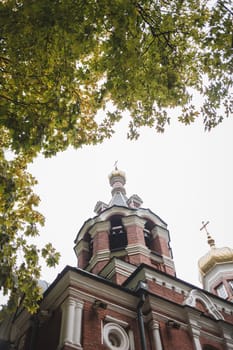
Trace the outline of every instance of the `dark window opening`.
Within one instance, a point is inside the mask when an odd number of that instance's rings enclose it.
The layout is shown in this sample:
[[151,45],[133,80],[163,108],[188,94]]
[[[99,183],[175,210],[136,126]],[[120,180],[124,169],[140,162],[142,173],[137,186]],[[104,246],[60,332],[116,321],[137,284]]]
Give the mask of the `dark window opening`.
[[124,249],[127,245],[127,235],[122,223],[121,216],[117,215],[116,215],[110,218],[110,220],[111,226],[109,240],[110,250],[112,251]]
[[88,260],[90,260],[93,254],[93,239],[89,233],[88,232],[85,236],[84,240],[88,243]]
[[151,232],[155,225],[152,221],[147,221],[144,228],[143,233],[144,231],[144,237],[146,246],[151,250],[152,250],[152,240],[153,238]]

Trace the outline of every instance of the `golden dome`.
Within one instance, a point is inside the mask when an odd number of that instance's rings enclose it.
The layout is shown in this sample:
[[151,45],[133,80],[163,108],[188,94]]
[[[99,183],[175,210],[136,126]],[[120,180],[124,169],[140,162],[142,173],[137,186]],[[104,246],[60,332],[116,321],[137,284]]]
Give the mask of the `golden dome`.
[[209,251],[209,252],[199,259],[198,264],[201,275],[204,275],[212,269],[216,264],[220,264],[233,262],[233,249],[229,248],[230,247],[217,248],[213,245]]
[[119,170],[117,166],[117,161],[115,164],[115,169],[110,173],[109,178],[110,185],[114,187],[115,182],[116,183],[118,183],[120,182],[123,186],[126,182],[126,176],[124,171]]

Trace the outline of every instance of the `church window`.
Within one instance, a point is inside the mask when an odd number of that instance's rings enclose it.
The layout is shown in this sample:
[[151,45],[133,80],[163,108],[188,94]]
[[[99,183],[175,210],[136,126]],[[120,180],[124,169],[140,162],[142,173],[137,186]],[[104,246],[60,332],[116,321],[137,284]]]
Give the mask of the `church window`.
[[152,236],[151,231],[155,225],[153,222],[149,221],[148,220],[145,224],[143,232],[144,232],[144,238],[146,246],[150,249],[152,249]]
[[114,216],[110,218],[111,226],[110,232],[109,241],[110,250],[113,251],[124,249],[127,245],[127,235],[125,230],[123,226],[121,216],[117,215],[114,215]]
[[103,337],[104,345],[106,345],[109,350],[117,350],[115,349],[124,350],[128,350],[130,344],[128,335],[125,330],[121,325],[114,323],[110,322],[112,323],[106,323],[104,326],[103,333]]
[[88,254],[90,260],[93,254],[93,239],[89,233],[87,233],[84,238],[84,239],[88,244]]
[[226,299],[228,295],[227,296],[227,292],[224,285],[223,284],[222,282],[221,284],[217,286],[216,291],[218,296],[222,298]]

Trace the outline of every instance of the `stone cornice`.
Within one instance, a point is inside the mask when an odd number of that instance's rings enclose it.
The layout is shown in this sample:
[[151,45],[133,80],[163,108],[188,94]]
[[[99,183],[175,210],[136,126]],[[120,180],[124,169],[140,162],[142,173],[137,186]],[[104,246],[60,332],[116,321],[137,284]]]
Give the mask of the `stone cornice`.
[[108,220],[111,216],[116,215],[122,215],[123,217],[136,216],[140,218],[141,218],[152,221],[154,224],[165,229],[166,229],[167,225],[159,216],[154,213],[149,209],[142,208],[136,209],[118,206],[115,206],[108,208],[99,214],[99,215],[89,219],[85,222],[78,233],[76,237],[75,242],[76,243],[83,238],[87,231],[89,231],[95,223],[104,221]]
[[146,246],[139,244],[135,245],[137,244],[130,244],[132,245],[128,245],[126,248],[128,255],[131,256],[129,255],[141,254],[147,257],[150,257],[150,251]]
[[101,272],[100,275],[104,277],[109,279],[113,276],[115,272],[120,273],[125,276],[127,277],[132,273],[135,271],[136,268],[137,267],[124,261],[120,259],[115,258],[111,260],[110,261],[104,268]]
[[153,237],[155,238],[157,236],[161,237],[167,240],[167,241],[171,240],[169,238],[169,232],[166,228],[156,225],[158,226],[155,226],[151,232]]
[[138,226],[142,228],[144,228],[146,221],[145,219],[141,218],[136,215],[130,215],[132,216],[123,217],[122,220],[124,227],[128,227],[134,225]]
[[89,231],[89,232],[92,238],[93,237],[94,237],[96,233],[103,232],[109,232],[110,228],[110,222],[108,221],[102,221],[100,222],[96,222]]
[[94,255],[92,257],[89,263],[88,268],[87,270],[89,271],[93,270],[92,269],[98,262],[108,260],[110,256],[110,251],[106,249],[104,250],[100,250]]
[[170,267],[174,269],[175,272],[175,265],[173,259],[172,259],[169,257],[163,255],[162,258],[165,265]]
[[79,252],[86,251],[88,252],[89,251],[89,247],[88,242],[87,242],[83,240],[82,240],[78,242],[74,249],[77,256],[81,253]]

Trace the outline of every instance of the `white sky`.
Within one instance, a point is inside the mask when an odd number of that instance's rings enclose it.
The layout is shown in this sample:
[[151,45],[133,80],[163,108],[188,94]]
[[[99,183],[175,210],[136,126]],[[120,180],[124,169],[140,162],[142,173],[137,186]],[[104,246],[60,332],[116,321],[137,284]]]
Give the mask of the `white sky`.
[[38,158],[30,168],[40,184],[34,189],[40,196],[41,200],[40,211],[46,216],[46,225],[41,231],[40,242],[51,242],[60,251],[62,256],[59,266],[54,269],[43,268],[42,277],[50,283],[66,265],[76,265],[76,258],[73,249],[75,237],[85,220],[96,215],[93,210],[98,199],[108,203],[111,197],[111,190],[108,180],[108,176],[113,169],[114,162],[118,159],[118,168],[125,171],[127,179],[126,186],[127,195],[137,194],[143,199],[143,208],[149,208],[163,219],[168,225],[175,264],[178,277],[199,287],[197,260],[209,250],[206,240],[206,234],[200,230],[202,220],[209,221],[208,230],[214,238],[218,247],[227,246],[233,247],[233,217],[232,213],[233,203],[233,119],[227,119],[210,133],[203,132],[203,125],[199,121],[189,127],[176,122],[165,130],[165,134],[158,134],[151,129],[146,128],[141,130],[141,138],[137,141],[127,141],[126,136],[126,116],[123,121],[117,127],[117,131],[114,137],[97,146],[87,146],[77,150],[69,150],[49,159]]

